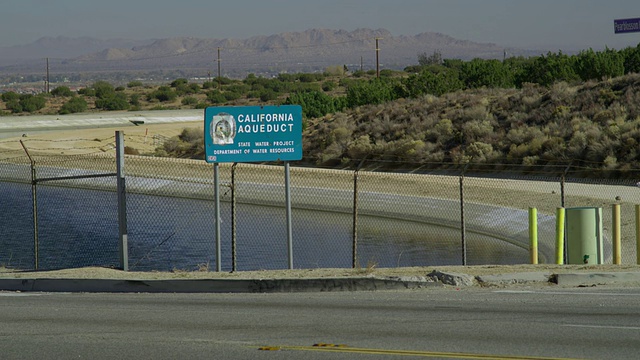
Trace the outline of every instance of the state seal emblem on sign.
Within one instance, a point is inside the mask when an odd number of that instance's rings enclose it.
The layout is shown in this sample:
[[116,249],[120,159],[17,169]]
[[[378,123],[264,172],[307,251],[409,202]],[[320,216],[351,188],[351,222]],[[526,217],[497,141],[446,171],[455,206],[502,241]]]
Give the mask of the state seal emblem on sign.
[[225,113],[220,113],[213,116],[210,128],[211,136],[214,145],[222,145],[233,144],[236,133],[236,123],[235,118],[231,114]]

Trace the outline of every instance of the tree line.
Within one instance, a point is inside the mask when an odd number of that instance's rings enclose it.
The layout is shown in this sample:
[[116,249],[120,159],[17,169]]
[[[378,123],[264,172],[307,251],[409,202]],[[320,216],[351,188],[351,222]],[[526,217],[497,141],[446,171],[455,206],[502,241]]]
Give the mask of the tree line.
[[[236,105],[242,102],[301,104],[305,118],[313,118],[364,105],[379,104],[402,98],[415,98],[425,95],[439,96],[456,91],[483,88],[521,88],[527,84],[536,84],[547,87],[560,81],[569,83],[615,77],[630,73],[640,73],[640,45],[634,48],[629,47],[619,51],[607,48],[603,51],[585,50],[575,55],[568,55],[561,52],[526,58],[522,57],[512,57],[502,60],[477,58],[469,61],[457,59],[443,59],[439,52],[418,54],[418,64],[406,67],[403,71],[382,70],[379,77],[374,76],[376,71],[360,71],[350,72],[344,67],[328,67],[324,73],[281,74],[272,78],[258,77],[251,73],[241,81],[222,77],[202,83],[191,83],[185,78],[176,79],[169,84],[149,89],[139,81],[131,81],[125,86],[114,86],[105,81],[97,81],[75,93],[65,86],[56,87],[50,94],[22,95],[11,92],[3,93],[1,99],[6,110],[12,113],[35,112],[44,108],[48,97],[57,97],[67,99],[56,112],[62,114],[82,112],[89,110],[141,110],[143,101],[152,105],[151,109],[200,108],[219,104]],[[131,89],[146,89],[137,92]]]

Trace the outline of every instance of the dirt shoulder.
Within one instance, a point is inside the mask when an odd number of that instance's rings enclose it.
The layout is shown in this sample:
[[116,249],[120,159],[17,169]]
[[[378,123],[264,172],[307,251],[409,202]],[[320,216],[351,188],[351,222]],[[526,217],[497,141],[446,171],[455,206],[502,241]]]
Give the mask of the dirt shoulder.
[[345,269],[341,268],[249,271],[232,272],[217,272],[206,269],[190,272],[186,271],[164,272],[125,272],[121,270],[107,268],[95,267],[49,271],[17,271],[5,268],[0,268],[0,278],[50,278],[147,280],[190,279],[303,279],[359,277],[367,276],[382,277],[423,277],[435,270],[442,272],[467,274],[473,276],[536,272],[540,272],[552,274],[565,273],[595,273],[618,272],[640,272],[640,265],[555,265],[545,264],[537,265],[523,264],[520,265],[449,266],[390,268],[373,268]]

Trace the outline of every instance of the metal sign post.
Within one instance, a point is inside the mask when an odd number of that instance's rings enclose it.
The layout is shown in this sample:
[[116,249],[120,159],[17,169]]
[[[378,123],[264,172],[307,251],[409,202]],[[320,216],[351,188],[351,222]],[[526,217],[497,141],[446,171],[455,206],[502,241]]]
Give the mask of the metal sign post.
[[220,194],[219,187],[220,183],[219,178],[219,164],[215,162],[214,167],[214,191],[215,213],[215,228],[216,250],[216,271],[221,273],[221,229],[220,224],[221,220],[220,211]]
[[292,229],[291,201],[290,186],[290,169],[289,162],[285,162],[285,186],[286,208],[287,237],[288,251],[288,263],[289,269],[293,269],[293,252]]
[[289,161],[302,159],[302,108],[298,105],[284,105],[279,106],[211,107],[205,109],[204,122],[205,158],[207,162],[214,163],[215,206],[217,271],[221,271],[220,264],[220,216],[218,163],[285,161],[285,180],[287,229],[288,263],[289,269],[293,269],[293,253],[290,184],[290,172]]

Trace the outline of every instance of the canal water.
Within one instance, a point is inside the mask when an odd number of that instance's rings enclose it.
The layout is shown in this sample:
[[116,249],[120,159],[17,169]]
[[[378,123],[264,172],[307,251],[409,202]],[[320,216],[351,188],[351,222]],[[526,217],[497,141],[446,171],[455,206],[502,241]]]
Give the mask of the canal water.
[[[212,201],[148,195],[132,193],[127,195],[129,268],[137,271],[216,270],[215,209]],[[116,192],[38,185],[37,190],[38,269],[54,269],[93,266],[118,267],[118,233]],[[412,221],[361,215],[358,219],[356,252],[359,267],[437,266],[462,264],[461,230]],[[232,246],[232,223],[230,203],[221,202],[221,266],[223,271],[230,271],[234,260],[238,271],[288,268],[288,250],[285,209],[278,207],[238,204],[236,211],[236,246]],[[352,214],[296,209],[292,210],[293,258],[294,268],[348,268],[352,266],[353,248]],[[31,184],[0,182],[0,266],[33,270],[35,249]],[[528,262],[528,251],[484,235],[467,233],[467,264],[513,264]]]

